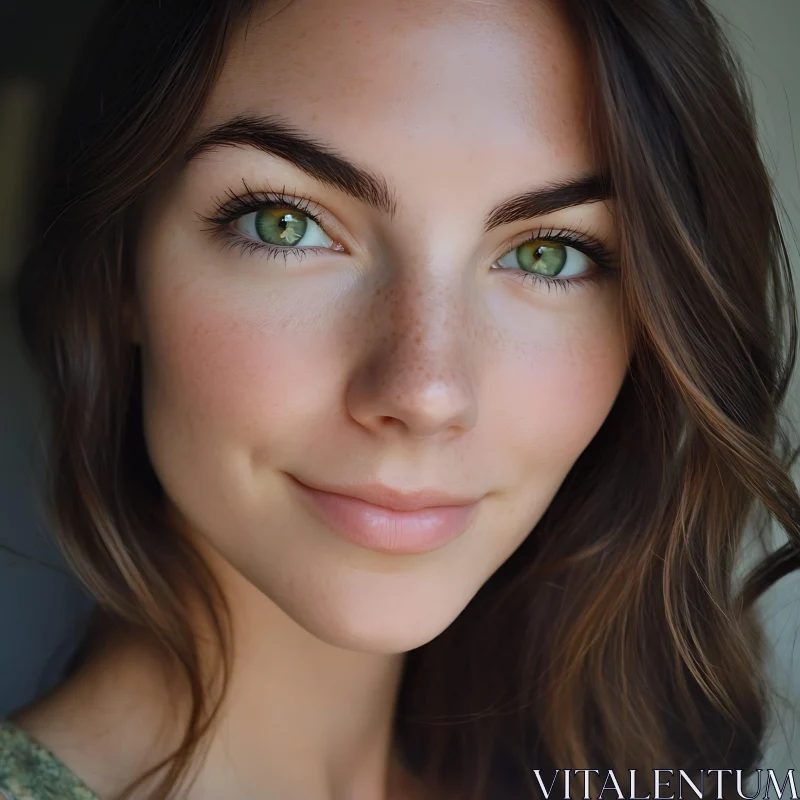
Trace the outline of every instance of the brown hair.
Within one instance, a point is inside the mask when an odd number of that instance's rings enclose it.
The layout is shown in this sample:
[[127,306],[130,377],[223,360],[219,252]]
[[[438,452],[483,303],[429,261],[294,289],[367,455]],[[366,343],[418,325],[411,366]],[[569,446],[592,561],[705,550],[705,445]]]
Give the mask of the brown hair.
[[[768,692],[761,665],[764,645],[752,602],[779,578],[800,566],[800,501],[788,469],[795,458],[780,411],[794,365],[797,321],[789,259],[777,212],[779,202],[758,150],[752,102],[742,69],[705,0],[566,0],[563,4],[586,50],[591,101],[589,124],[598,162],[610,177],[617,211],[622,301],[633,353],[629,372],[608,418],[571,470],[535,530],[440,636],[408,654],[397,709],[396,734],[409,763],[430,785],[472,799],[535,795],[531,769],[753,768],[760,754]],[[35,241],[19,278],[19,303],[22,331],[45,380],[52,414],[52,497],[57,536],[71,564],[108,614],[154,633],[183,668],[193,708],[181,747],[163,762],[163,778],[150,796],[167,799],[184,782],[224,695],[231,642],[224,599],[205,565],[168,524],[166,499],[147,458],[141,427],[138,352],[123,336],[124,303],[131,290],[138,212],[156,178],[180,150],[222,63],[230,32],[252,9],[250,0],[117,0],[107,5],[81,57],[65,100],[38,212]],[[176,573],[192,584],[214,626],[221,662],[217,685],[206,685],[185,601],[172,588]],[[737,582],[735,562],[751,523],[762,533],[773,519],[789,539]]]

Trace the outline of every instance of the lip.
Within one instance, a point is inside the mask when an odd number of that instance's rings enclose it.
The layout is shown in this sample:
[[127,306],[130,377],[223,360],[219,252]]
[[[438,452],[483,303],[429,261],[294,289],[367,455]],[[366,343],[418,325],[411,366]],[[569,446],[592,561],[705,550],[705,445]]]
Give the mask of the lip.
[[336,534],[354,544],[373,550],[398,554],[426,553],[439,548],[461,535],[473,520],[481,498],[469,498],[428,490],[418,490],[411,492],[399,492],[379,484],[371,484],[349,487],[312,486],[290,475],[304,502],[319,519]]
[[378,483],[363,484],[349,487],[317,484],[295,478],[293,479],[310,489],[357,499],[385,509],[407,512],[449,506],[465,506],[475,504],[481,498],[460,496],[425,489],[405,492],[397,491]]

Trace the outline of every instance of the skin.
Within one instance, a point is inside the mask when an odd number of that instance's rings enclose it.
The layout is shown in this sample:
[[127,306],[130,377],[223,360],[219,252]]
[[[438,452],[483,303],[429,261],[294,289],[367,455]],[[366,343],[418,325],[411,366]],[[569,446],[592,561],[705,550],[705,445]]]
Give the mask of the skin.
[[[483,232],[483,222],[493,206],[542,184],[594,171],[586,120],[585,69],[578,43],[554,2],[453,0],[295,0],[263,7],[234,38],[222,73],[197,124],[197,132],[240,113],[276,114],[387,181],[397,203],[392,216],[311,178],[287,162],[252,148],[221,147],[168,174],[146,210],[140,241],[132,335],[142,348],[146,438],[155,469],[174,505],[175,518],[207,558],[230,600],[237,639],[231,691],[190,798],[390,798],[403,785],[391,751],[391,716],[404,654],[441,634],[532,530],[575,461],[601,426],[621,387],[628,365],[616,277],[555,292],[489,267],[538,228],[574,228],[616,246],[612,202],[591,203]],[[103,796],[109,795],[178,740],[169,722],[157,738],[167,692],[153,650],[132,636],[118,635],[76,677],[20,720]],[[344,483],[379,481],[399,489],[429,488],[483,497],[474,520],[462,536],[431,553],[400,555],[365,550],[337,537],[297,502],[285,473],[313,481]],[[214,213],[214,199],[243,190],[242,179],[254,190],[279,190],[310,199],[330,223],[326,232],[346,249],[283,259],[221,246],[197,217]]]

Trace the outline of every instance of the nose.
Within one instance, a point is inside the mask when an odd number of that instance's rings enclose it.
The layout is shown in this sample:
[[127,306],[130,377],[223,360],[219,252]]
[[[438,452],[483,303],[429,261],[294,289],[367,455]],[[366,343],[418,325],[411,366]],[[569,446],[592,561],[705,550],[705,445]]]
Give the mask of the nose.
[[474,369],[476,358],[469,326],[469,299],[465,288],[453,278],[406,274],[395,278],[376,292],[359,331],[367,345],[351,376],[347,389],[346,404],[351,417],[363,427],[378,435],[415,439],[456,437],[474,426],[477,418],[477,401]]

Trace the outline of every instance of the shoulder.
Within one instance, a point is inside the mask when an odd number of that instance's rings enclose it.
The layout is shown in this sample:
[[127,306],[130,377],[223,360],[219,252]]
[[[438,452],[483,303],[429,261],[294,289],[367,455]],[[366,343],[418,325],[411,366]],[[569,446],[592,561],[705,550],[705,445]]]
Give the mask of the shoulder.
[[42,745],[23,730],[7,720],[0,720],[0,800],[84,800],[97,800],[96,796],[61,762]]

